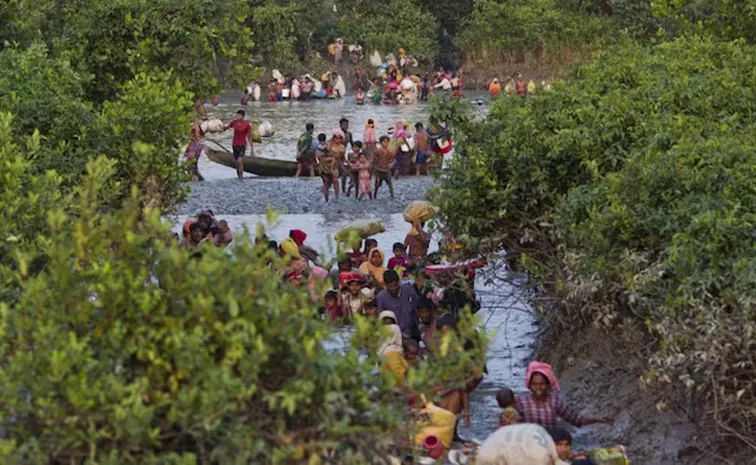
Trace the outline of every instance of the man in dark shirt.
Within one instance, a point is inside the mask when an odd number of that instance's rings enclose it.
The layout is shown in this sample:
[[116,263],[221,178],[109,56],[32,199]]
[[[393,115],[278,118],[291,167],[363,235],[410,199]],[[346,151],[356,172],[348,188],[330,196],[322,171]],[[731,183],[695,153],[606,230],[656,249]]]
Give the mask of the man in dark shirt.
[[386,288],[379,293],[377,297],[378,312],[388,310],[393,311],[397,318],[397,323],[401,329],[404,337],[412,339],[419,340],[419,333],[417,325],[417,310],[420,299],[412,284],[401,284],[398,274],[393,270],[387,270],[384,274],[384,280]]

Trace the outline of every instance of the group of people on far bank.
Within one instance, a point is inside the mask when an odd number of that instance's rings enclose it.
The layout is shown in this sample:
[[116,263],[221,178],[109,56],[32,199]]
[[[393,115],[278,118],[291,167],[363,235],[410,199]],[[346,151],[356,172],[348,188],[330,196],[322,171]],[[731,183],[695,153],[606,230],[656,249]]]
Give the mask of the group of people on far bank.
[[492,98],[496,98],[502,95],[502,90],[506,96],[507,95],[526,97],[536,92],[539,88],[543,90],[548,91],[552,89],[551,84],[542,80],[539,86],[534,80],[526,80],[521,73],[517,73],[509,78],[503,88],[498,78],[494,78],[489,84],[488,90]]

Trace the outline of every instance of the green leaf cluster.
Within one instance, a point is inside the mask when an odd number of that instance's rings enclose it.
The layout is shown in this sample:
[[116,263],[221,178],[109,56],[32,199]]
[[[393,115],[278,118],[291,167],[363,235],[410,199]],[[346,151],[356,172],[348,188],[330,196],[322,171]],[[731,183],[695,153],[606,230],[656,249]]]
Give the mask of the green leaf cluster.
[[645,331],[652,343],[648,359],[647,381],[669,383],[717,407],[712,418],[744,437],[752,436],[756,398],[756,368],[750,358],[756,347],[756,185],[753,180],[756,168],[756,53],[743,41],[726,43],[694,37],[673,40],[653,47],[628,46],[611,48],[571,73],[550,92],[538,92],[527,99],[507,97],[495,102],[487,119],[457,119],[456,136],[457,157],[434,200],[440,205],[444,222],[456,233],[481,238],[484,246],[505,248],[513,264],[522,266],[558,304],[543,313],[555,327],[573,331],[589,323],[613,328],[628,324]]
[[433,63],[439,53],[437,41],[437,19],[431,12],[425,9],[416,0],[390,0],[372,10],[361,12],[350,12],[341,18],[338,28],[348,43],[358,41],[365,44],[368,50],[379,50],[382,54],[395,53],[400,48],[404,48],[408,53],[425,63]]
[[[390,452],[389,441],[395,430],[402,444],[408,440],[395,428],[407,422],[406,400],[397,394],[392,376],[376,376],[379,361],[374,354],[385,336],[375,320],[360,320],[350,338],[320,318],[308,286],[282,280],[283,260],[265,244],[258,246],[248,241],[246,231],[237,235],[232,254],[211,245],[190,250],[179,247],[157,209],[151,208],[135,185],[119,206],[103,210],[119,180],[119,160],[103,157],[88,161],[80,184],[73,190],[60,190],[62,179],[53,170],[37,176],[21,150],[38,151],[41,137],[16,138],[10,114],[0,112],[0,199],[4,206],[0,216],[9,232],[0,243],[0,355],[1,426],[0,462],[18,464],[75,463],[121,465],[136,464],[320,463],[329,460],[352,464],[375,463]],[[439,382],[446,387],[461,386],[464,374],[480,370],[486,337],[473,336],[476,321],[466,318],[459,333],[445,335],[434,363],[411,373],[405,387],[432,395]],[[130,98],[109,105],[103,117],[112,119],[111,111],[129,118]],[[477,342],[471,351],[454,350],[472,336]],[[137,83],[148,90],[161,84],[145,78]]]
[[557,0],[539,0],[524,2],[512,0],[477,0],[471,14],[463,20],[463,28],[456,38],[458,48],[478,58],[501,61],[522,61],[527,58],[547,59],[549,55],[561,55],[567,52],[593,43],[598,38],[606,36],[608,23],[597,15],[591,15],[578,9],[572,8]]

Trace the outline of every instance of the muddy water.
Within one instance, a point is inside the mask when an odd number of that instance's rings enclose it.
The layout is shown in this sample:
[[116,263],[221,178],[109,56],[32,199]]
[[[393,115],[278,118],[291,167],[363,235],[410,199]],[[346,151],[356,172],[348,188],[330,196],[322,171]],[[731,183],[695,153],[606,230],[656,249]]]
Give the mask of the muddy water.
[[[494,397],[497,390],[505,386],[512,387],[517,393],[523,390],[524,360],[530,353],[530,344],[533,340],[535,328],[534,321],[527,307],[510,297],[513,290],[509,285],[494,277],[492,269],[480,272],[476,284],[478,296],[484,305],[478,315],[486,330],[492,332],[492,339],[488,353],[487,364],[489,373],[471,397],[472,427],[460,427],[460,435],[464,438],[484,438],[496,429],[498,410]],[[269,237],[279,242],[288,235],[290,229],[301,229],[308,234],[307,243],[327,257],[332,257],[335,246],[332,237],[335,232],[351,220],[343,217],[308,214],[280,215],[275,225],[267,225],[265,215],[228,215],[218,214],[219,218],[226,219],[238,235],[245,225],[253,233],[258,222],[264,224]],[[375,237],[384,251],[390,250],[393,242],[402,242],[409,228],[401,214],[380,215],[387,230]]]
[[[352,96],[339,100],[315,100],[304,102],[250,102],[245,108],[239,104],[240,94],[227,94],[217,106],[205,105],[211,116],[218,117],[225,121],[233,118],[237,110],[242,109],[246,111],[248,120],[269,121],[275,130],[274,137],[264,139],[261,144],[255,144],[255,154],[261,157],[294,160],[296,155],[296,141],[309,121],[315,125],[315,134],[324,133],[329,137],[331,130],[337,127],[341,118],[347,118],[350,122],[350,129],[355,140],[362,140],[364,125],[368,119],[374,119],[378,125],[378,133],[382,134],[399,120],[407,120],[413,127],[418,121],[426,124],[429,107],[425,104],[392,106],[382,105],[356,105]],[[230,168],[213,163],[203,156],[200,160],[200,171],[207,180],[236,177],[234,171]],[[231,149],[232,130],[219,134],[212,135],[208,138],[216,140],[229,150]],[[211,148],[218,148],[208,141],[207,146]]]
[[[296,143],[306,124],[312,122],[315,126],[315,134],[324,133],[329,137],[331,130],[337,127],[340,119],[345,117],[350,123],[349,128],[355,140],[362,140],[364,127],[367,120],[372,118],[377,124],[378,136],[385,134],[388,128],[395,126],[397,121],[404,120],[410,123],[413,129],[417,121],[427,125],[429,107],[427,103],[411,105],[356,105],[353,96],[349,95],[341,100],[313,100],[305,102],[295,101],[271,102],[249,102],[247,106],[240,106],[240,93],[231,92],[225,95],[217,106],[206,104],[209,115],[226,121],[232,119],[239,108],[246,111],[248,120],[269,121],[275,130],[275,135],[259,144],[255,144],[255,155],[262,157],[289,160],[294,160],[296,155]],[[233,169],[212,162],[203,155],[199,163],[201,173],[207,180],[234,178],[235,173]],[[210,135],[208,139],[215,140],[227,149],[231,151],[232,130],[219,134]],[[467,98],[483,101],[488,100],[488,94],[484,92],[466,92]],[[481,115],[486,113],[486,106],[474,106]],[[217,145],[207,141],[207,147],[218,149]]]
[[[266,225],[266,230],[272,239],[279,241],[286,237],[290,229],[302,229],[308,234],[307,243],[329,258],[333,256],[336,247],[331,237],[337,230],[349,222],[359,218],[377,217],[384,221],[387,231],[376,236],[380,247],[389,254],[393,242],[402,242],[409,227],[400,214],[410,201],[423,198],[426,190],[433,184],[432,180],[409,177],[396,181],[397,197],[395,201],[387,200],[387,192],[382,192],[378,201],[372,202],[344,199],[326,204],[321,198],[318,179],[249,179],[237,183],[234,170],[211,162],[203,157],[200,161],[200,170],[208,182],[196,184],[190,197],[178,210],[183,216],[211,207],[219,219],[227,219],[235,234],[240,234],[245,225],[253,234],[257,223],[267,223],[264,214],[267,204],[286,214],[280,215],[274,225]],[[493,274],[493,267],[479,273],[475,289],[484,306],[478,314],[481,323],[493,338],[489,347],[487,363],[489,373],[471,397],[472,426],[468,428],[460,425],[460,435],[465,438],[484,438],[497,427],[498,412],[494,396],[498,389],[508,385],[518,393],[524,391],[525,358],[530,355],[536,325],[528,308],[513,297],[514,289]],[[427,123],[428,106],[424,104],[407,106],[355,105],[352,96],[340,101],[324,100],[304,102],[251,102],[245,108],[249,120],[269,120],[276,132],[274,136],[254,146],[257,156],[291,160],[295,159],[296,141],[308,122],[315,123],[315,133],[330,133],[341,117],[348,118],[355,140],[361,140],[366,119],[373,119],[377,122],[379,136],[400,120]],[[231,119],[239,108],[239,94],[227,94],[218,106],[206,105],[210,114],[225,120]],[[211,136],[230,149],[232,132]],[[185,216],[177,218],[177,224],[183,223]]]

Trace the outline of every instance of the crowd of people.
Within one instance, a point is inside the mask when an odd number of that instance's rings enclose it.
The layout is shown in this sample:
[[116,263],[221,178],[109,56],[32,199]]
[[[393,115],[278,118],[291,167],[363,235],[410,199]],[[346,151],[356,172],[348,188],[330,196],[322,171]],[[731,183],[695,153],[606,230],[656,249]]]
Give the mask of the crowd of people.
[[[339,99],[346,96],[346,84],[343,78],[336,72],[324,72],[318,80],[310,74],[299,76],[285,76],[273,69],[273,76],[268,82],[266,89],[267,100],[271,102],[292,101],[306,101],[312,99]],[[263,99],[263,90],[260,83],[251,81],[244,90],[241,100],[242,105],[246,105],[250,100],[257,101]]]
[[208,244],[218,247],[227,247],[233,240],[233,235],[227,220],[217,220],[214,214],[211,210],[205,210],[196,216],[185,221],[182,228],[182,237],[175,236],[180,242],[181,247],[188,249],[196,249],[200,247],[204,244]]
[[[371,77],[359,66],[354,73],[352,88],[355,94],[355,102],[360,105],[370,102],[374,104],[411,104],[427,100],[430,94],[437,92],[445,92],[456,98],[463,98],[462,90],[463,82],[457,72],[450,72],[439,66],[431,76],[417,73],[418,61],[407,54],[401,47],[397,54],[389,53]],[[272,70],[271,77],[264,89],[262,84],[254,81],[250,82],[244,90],[241,100],[242,105],[246,105],[250,100],[257,101],[265,99],[272,102],[318,99],[340,99],[346,96],[347,88],[344,77],[335,71],[325,71],[319,79],[310,74],[295,76],[282,74],[277,70]],[[337,39],[332,44],[332,55],[335,64],[339,64],[344,44]],[[363,58],[362,50],[359,45],[354,45],[354,49],[350,48],[350,56]],[[383,59],[378,55],[378,61]]]
[[339,126],[331,131],[329,139],[325,133],[315,134],[315,127],[313,123],[306,124],[305,131],[298,139],[296,156],[298,177],[304,172],[313,177],[317,173],[322,178],[324,199],[329,202],[331,189],[337,201],[341,192],[359,198],[377,199],[378,193],[383,184],[387,185],[390,197],[394,198],[393,178],[410,174],[429,174],[431,164],[439,162],[441,157],[450,150],[451,146],[443,126],[431,117],[427,129],[421,121],[414,125],[414,134],[408,121],[399,121],[388,129],[386,134],[379,136],[377,121],[369,118],[365,123],[362,140],[356,140],[349,128],[349,121],[343,117],[339,122]]
[[[388,260],[376,239],[368,238],[341,254],[336,269],[330,270],[321,267],[316,253],[306,245],[307,234],[300,230],[292,230],[280,245],[269,243],[284,259],[287,267],[283,272],[285,279],[297,283],[308,283],[313,301],[320,302],[321,317],[335,324],[352,324],[358,319],[367,319],[384,328],[385,336],[375,355],[380,359],[381,372],[391,379],[397,391],[409,395],[412,415],[417,423],[414,446],[422,448],[428,438],[433,437],[448,451],[455,441],[461,441],[456,432],[459,418],[467,425],[471,423],[470,395],[479,385],[487,372],[483,355],[460,377],[433,393],[439,400],[434,404],[405,390],[410,371],[434,360],[439,356],[441,343],[448,332],[456,332],[462,319],[477,312],[481,308],[474,291],[475,267],[460,267],[448,272],[431,273],[430,269],[442,256],[453,257],[453,252],[428,253],[432,236],[424,230],[424,223],[414,223],[403,242],[391,245],[392,256]],[[570,433],[556,425],[559,418],[576,427],[612,422],[612,418],[594,418],[583,416],[567,405],[559,396],[560,386],[551,366],[542,362],[530,362],[524,382],[529,392],[518,396],[509,388],[501,389],[495,396],[500,409],[497,426],[504,428],[514,425],[538,425],[548,431],[553,438],[555,452],[564,463],[592,464],[586,453],[572,453]],[[458,349],[472,353],[481,346],[480,337],[460,334]],[[454,250],[442,241],[441,251]]]
[[[447,237],[439,243],[439,252],[429,253],[431,237],[423,222],[414,221],[403,242],[391,244],[391,257],[387,258],[378,241],[369,237],[345,248],[342,244],[335,269],[328,269],[317,252],[307,245],[307,233],[295,228],[279,243],[264,236],[258,238],[255,245],[265,250],[273,250],[282,260],[278,273],[284,281],[294,286],[307,286],[310,297],[321,318],[335,325],[349,325],[363,319],[383,328],[383,339],[374,355],[380,360],[380,372],[392,382],[396,393],[409,396],[410,416],[416,426],[412,446],[431,454],[429,443],[447,453],[453,446],[465,448],[465,442],[457,435],[457,424],[460,419],[467,425],[471,424],[470,396],[487,374],[485,359],[479,334],[459,333],[459,323],[477,312],[481,307],[475,292],[476,265],[463,265],[439,272],[439,262],[459,262],[458,249],[453,240]],[[500,410],[496,415],[499,432],[508,428],[528,429],[529,433],[551,438],[542,453],[553,455],[554,462],[517,461],[511,457],[533,457],[536,452],[525,441],[509,442],[501,435],[493,434],[479,447],[479,464],[510,463],[545,463],[583,465],[596,464],[595,453],[573,452],[571,434],[557,424],[560,418],[575,427],[614,422],[612,418],[593,418],[582,415],[566,404],[559,395],[561,388],[552,367],[546,363],[535,361],[529,364],[524,381],[527,392],[517,396],[511,388],[502,388],[495,394]],[[407,382],[411,371],[438,360],[444,337],[451,332],[457,336],[458,349],[477,356],[468,370],[451,380],[441,381],[433,394],[437,400],[430,403],[424,395],[409,392]],[[182,246],[193,250],[206,245],[224,247],[234,239],[226,220],[217,220],[212,211],[204,211],[184,223]],[[624,457],[624,449],[615,447],[600,450],[606,457]]]

